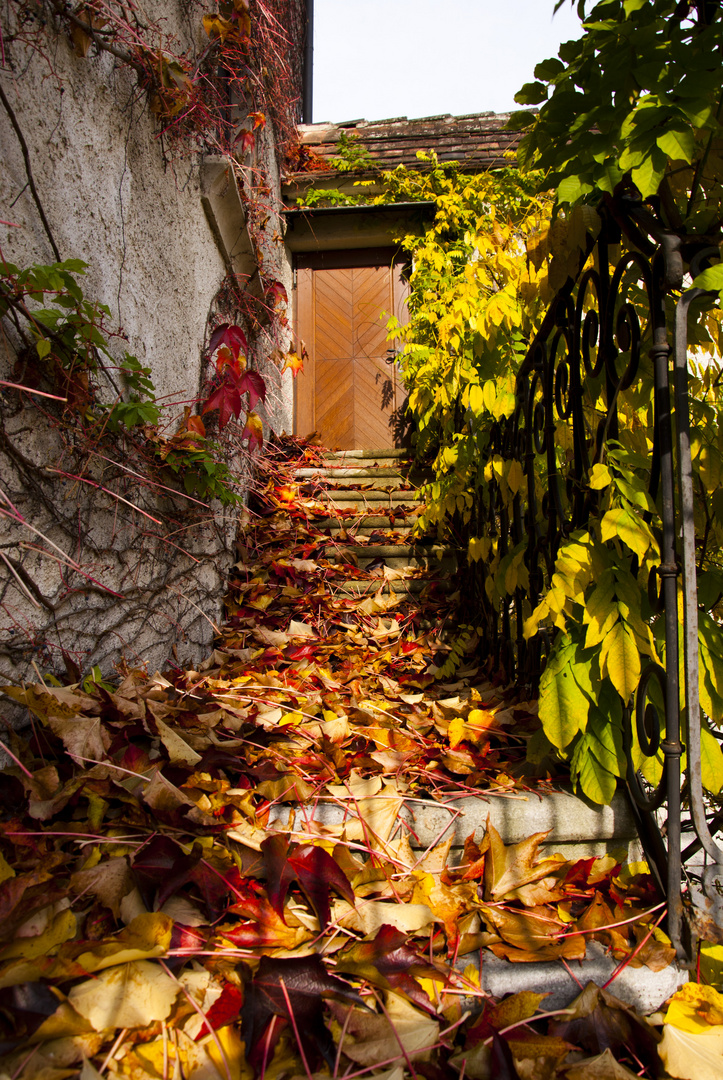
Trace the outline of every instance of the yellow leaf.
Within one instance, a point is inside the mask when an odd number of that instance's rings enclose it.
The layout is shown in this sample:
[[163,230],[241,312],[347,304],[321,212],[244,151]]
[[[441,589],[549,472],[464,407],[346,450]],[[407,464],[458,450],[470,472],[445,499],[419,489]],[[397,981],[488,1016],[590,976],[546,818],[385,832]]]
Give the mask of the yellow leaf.
[[447,733],[450,745],[454,749],[465,737],[466,726],[464,720],[460,717],[455,717],[450,723]]
[[7,862],[4,856],[0,851],[0,884],[16,875],[16,872]]
[[723,981],[723,945],[715,945],[706,943],[701,945],[700,952],[700,962],[701,974],[708,983],[714,983],[720,985]]
[[518,460],[512,460],[507,477],[507,482],[513,494],[517,494],[524,484],[525,479],[522,466]]
[[692,1034],[700,1034],[708,1031],[713,1027],[720,1027],[723,1023],[723,996],[711,986],[694,983],[688,983],[672,996],[665,1018],[665,1023]]
[[149,1022],[165,1020],[170,1013],[179,991],[178,984],[157,965],[147,961],[134,961],[107,969],[98,976],[74,986],[69,992],[69,1001],[78,1013],[86,1019],[96,1031],[112,1030],[116,1028],[146,1028]]
[[708,728],[704,726],[701,729],[701,769],[703,786],[713,794],[717,794],[723,786],[723,753],[719,742]]
[[617,620],[603,640],[600,657],[601,672],[609,677],[624,702],[628,701],[638,684],[640,677],[640,658],[634,634],[622,620]]
[[495,382],[492,380],[488,380],[484,385],[482,389],[483,397],[483,402],[486,409],[491,412],[493,409],[497,395]]
[[602,489],[608,486],[612,480],[608,467],[600,463],[596,463],[593,467],[589,475],[589,486],[593,489]]
[[26,959],[33,959],[37,957],[50,955],[58,946],[74,937],[76,933],[77,925],[76,916],[70,909],[66,908],[55,915],[50,924],[42,933],[32,937],[18,937],[1,951],[2,960],[19,957]]
[[643,558],[651,544],[652,536],[646,524],[640,519],[624,508],[616,508],[607,512],[604,516],[601,523],[601,537],[604,542],[617,537],[624,542],[634,553]]
[[693,1034],[666,1023],[662,1041],[658,1047],[658,1052],[668,1074],[680,1080],[723,1080],[723,1033]]
[[481,559],[487,560],[491,546],[491,540],[488,538],[473,538],[469,539],[468,548],[468,553],[470,558],[475,562]]

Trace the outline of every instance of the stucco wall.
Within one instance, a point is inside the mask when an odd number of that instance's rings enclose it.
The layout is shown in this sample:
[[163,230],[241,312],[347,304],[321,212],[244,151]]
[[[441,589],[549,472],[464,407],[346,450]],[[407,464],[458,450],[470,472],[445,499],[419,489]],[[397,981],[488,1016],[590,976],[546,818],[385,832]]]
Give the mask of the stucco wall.
[[[260,134],[256,151],[236,172],[245,192],[261,189],[268,220],[252,245],[236,207],[237,240],[229,262],[203,194],[205,159],[196,144],[171,150],[158,138],[159,122],[151,115],[133,72],[106,53],[77,57],[64,33],[47,31],[48,59],[14,44],[7,51],[0,81],[27,144],[36,186],[61,258],[81,258],[89,264],[83,287],[86,296],[110,307],[110,326],[124,335],[110,340],[120,356],[125,349],[150,367],[169,436],[184,408],[204,395],[209,377],[204,349],[211,325],[221,319],[244,323],[244,314],[219,305],[219,292],[230,269],[236,274],[250,255],[261,262],[265,277],[280,280],[291,297],[291,271],[280,238],[278,171],[271,128]],[[162,668],[169,660],[191,665],[203,655],[222,616],[223,586],[232,556],[239,508],[203,507],[144,485],[131,475],[70,443],[60,415],[45,408],[44,401],[0,387],[3,430],[0,445],[0,485],[19,513],[0,517],[0,550],[11,563],[0,563],[0,677],[13,679],[63,668],[62,649],[84,670],[96,663],[106,672],[121,660]],[[6,111],[0,107],[0,220],[2,258],[20,265],[53,262],[53,253],[29,189],[20,144]],[[278,430],[291,430],[289,375],[281,376],[273,353],[287,344],[283,325],[248,325],[253,357],[269,383],[265,418]],[[182,49],[197,50],[204,45],[199,13],[179,0],[153,0],[149,9]],[[0,357],[0,379],[17,380],[17,336],[8,327]],[[248,465],[243,452],[233,464],[243,484]],[[71,450],[75,454],[71,481],[47,470],[68,470]],[[239,288],[254,287],[242,274]]]

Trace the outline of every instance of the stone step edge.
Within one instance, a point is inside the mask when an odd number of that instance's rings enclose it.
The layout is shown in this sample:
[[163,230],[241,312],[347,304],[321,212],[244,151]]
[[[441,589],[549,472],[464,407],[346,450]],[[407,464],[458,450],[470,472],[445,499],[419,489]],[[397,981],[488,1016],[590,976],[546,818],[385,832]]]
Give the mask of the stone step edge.
[[[634,819],[624,794],[617,792],[609,806],[595,807],[566,790],[541,794],[495,793],[467,796],[444,803],[433,800],[403,802],[397,818],[407,825],[412,849],[425,850],[444,840],[452,839],[453,847],[462,847],[466,838],[473,833],[477,843],[484,836],[488,817],[506,844],[518,843],[536,833],[550,830],[544,844],[549,851],[557,844],[626,843],[638,840]],[[356,815],[354,800],[350,798],[347,804],[321,796],[316,802],[303,807],[290,803],[272,807],[268,823],[284,822],[301,832],[307,820],[326,826],[338,826]]]
[[[526,990],[548,993],[540,1007],[544,1012],[567,1008],[590,980],[601,987],[609,983],[607,989],[611,994],[635,1008],[644,1015],[656,1012],[667,999],[689,980],[689,973],[675,962],[656,972],[645,966],[635,968],[628,964],[609,982],[621,963],[605,953],[605,947],[598,942],[587,940],[586,957],[582,961],[568,960],[566,968],[559,960],[518,963],[498,958],[486,948],[459,958],[455,967],[461,972],[471,963],[479,970],[481,988],[496,998]],[[470,996],[460,999],[461,1008],[478,1012],[481,1004],[479,999]]]
[[406,543],[382,545],[376,544],[355,544],[349,541],[342,541],[341,553],[349,552],[362,557],[391,557],[396,558],[420,556],[439,559],[459,555],[464,549],[456,547],[419,543],[411,544]]
[[342,466],[332,466],[328,467],[314,468],[306,467],[294,469],[294,477],[300,479],[352,479],[359,478],[380,479],[395,479],[404,480],[405,478],[399,470],[385,467],[373,468],[358,468]]
[[346,501],[356,502],[397,502],[419,507],[424,506],[412,497],[415,492],[396,489],[389,492],[382,491],[378,489],[370,489],[363,491],[339,488],[334,488],[320,494],[316,501],[322,503],[334,502],[339,503]]
[[376,458],[410,459],[411,455],[409,450],[396,448],[389,448],[387,449],[365,449],[341,451],[326,451],[321,455],[325,459],[345,460],[347,458],[355,459]]

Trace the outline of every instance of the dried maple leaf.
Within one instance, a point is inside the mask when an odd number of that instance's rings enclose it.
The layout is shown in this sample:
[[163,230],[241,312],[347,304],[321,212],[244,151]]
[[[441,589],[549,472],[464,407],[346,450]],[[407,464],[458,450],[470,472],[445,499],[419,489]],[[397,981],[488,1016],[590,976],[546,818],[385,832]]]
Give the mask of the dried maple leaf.
[[572,1015],[566,1021],[550,1023],[550,1032],[594,1054],[601,1054],[608,1048],[615,1057],[624,1055],[626,1046],[633,1048],[641,1063],[652,1070],[653,1076],[658,1072],[657,1035],[652,1027],[636,1015],[634,1009],[618,999],[610,992],[590,982],[571,1004]]
[[283,918],[285,897],[291,884],[296,880],[318,916],[322,929],[328,925],[330,916],[329,892],[332,888],[354,906],[355,902],[355,893],[342,869],[321,846],[290,844],[285,836],[276,834],[261,843],[268,884],[269,897],[274,910]]
[[[530,899],[521,891],[523,887],[550,877],[553,872],[560,869],[565,863],[563,856],[557,855],[538,861],[538,848],[549,832],[536,833],[517,844],[505,845],[497,831],[488,818],[485,837],[480,850],[486,853],[484,877],[484,899],[495,902],[506,898],[517,897],[532,908],[541,902],[538,896]],[[554,895],[549,899],[556,900],[560,896]]]
[[202,847],[195,843],[189,855],[172,839],[163,835],[157,835],[141,848],[131,861],[132,870],[140,891],[149,910],[162,907],[165,901],[189,881],[202,856]]
[[322,1058],[332,1070],[334,1065],[335,1051],[332,1037],[324,1022],[323,1013],[323,1002],[326,997],[344,1000],[363,1009],[367,1008],[357,992],[345,981],[328,973],[318,953],[307,956],[284,959],[272,959],[263,955],[254,978],[246,984],[245,999],[241,1015],[241,1034],[248,1051],[248,1060],[257,1071],[261,1060],[264,1037],[272,1017],[281,1017],[290,1022],[300,1041],[301,1047],[312,1066]]
[[439,966],[433,964],[408,941],[410,936],[389,925],[382,925],[372,940],[355,943],[336,955],[336,970],[365,980],[382,989],[392,989],[403,994],[417,1005],[432,1014],[436,1012],[435,1007],[415,977],[421,976],[438,981],[446,982],[447,972]]

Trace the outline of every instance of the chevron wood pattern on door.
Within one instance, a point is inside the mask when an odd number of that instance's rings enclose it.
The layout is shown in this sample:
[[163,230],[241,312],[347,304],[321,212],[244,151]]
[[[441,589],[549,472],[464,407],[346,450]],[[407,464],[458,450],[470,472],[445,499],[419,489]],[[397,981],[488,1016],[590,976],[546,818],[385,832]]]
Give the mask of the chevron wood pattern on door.
[[338,269],[304,269],[298,271],[297,304],[297,331],[308,352],[304,372],[297,379],[295,429],[302,436],[316,430],[325,445],[333,449],[389,448],[395,445],[394,414],[404,398],[396,367],[387,363],[386,322],[392,313],[403,316],[402,304],[406,288],[398,265],[391,260],[379,265],[343,266]]

